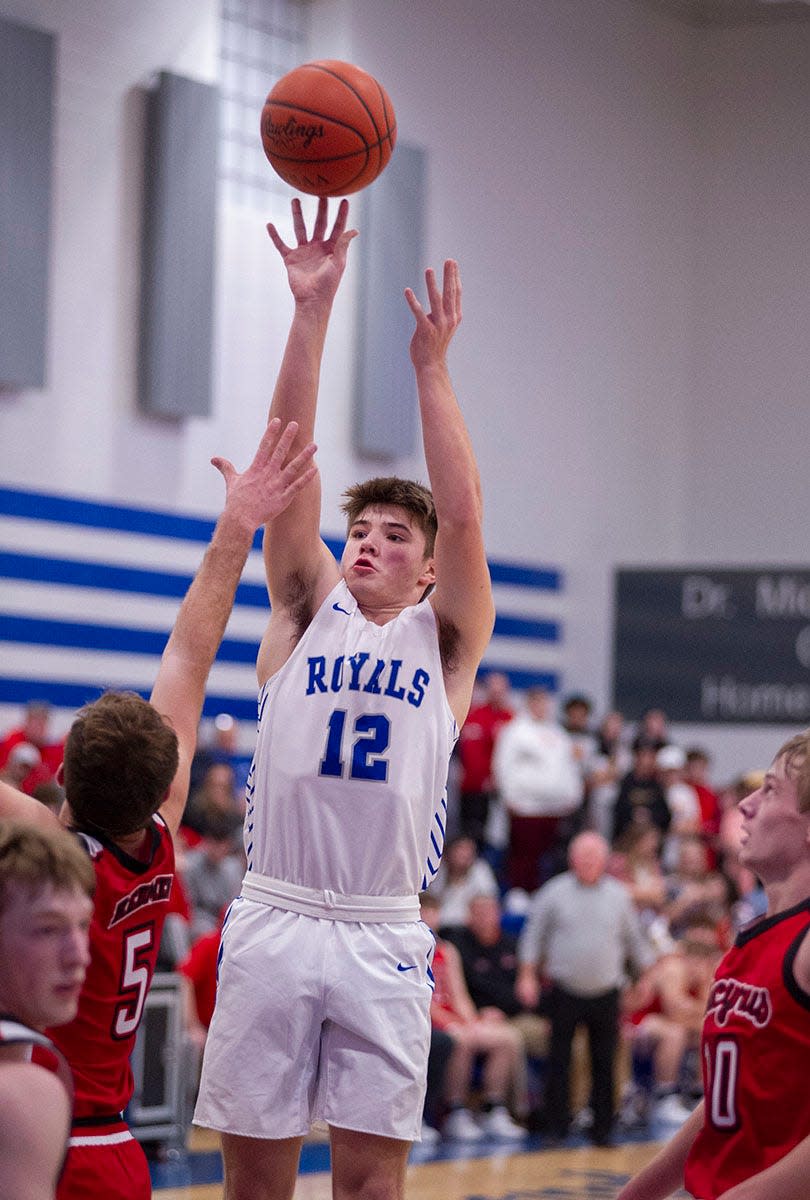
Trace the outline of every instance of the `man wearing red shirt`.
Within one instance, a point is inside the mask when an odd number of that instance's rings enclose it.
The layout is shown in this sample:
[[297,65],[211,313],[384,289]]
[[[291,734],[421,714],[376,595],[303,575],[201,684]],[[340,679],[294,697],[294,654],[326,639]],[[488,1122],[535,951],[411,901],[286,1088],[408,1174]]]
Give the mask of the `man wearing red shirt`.
[[493,671],[484,678],[482,701],[472,707],[461,729],[458,742],[458,753],[462,769],[460,784],[460,818],[461,832],[473,838],[481,846],[494,787],[491,774],[493,753],[499,729],[515,715],[509,704],[510,683],[507,675]]

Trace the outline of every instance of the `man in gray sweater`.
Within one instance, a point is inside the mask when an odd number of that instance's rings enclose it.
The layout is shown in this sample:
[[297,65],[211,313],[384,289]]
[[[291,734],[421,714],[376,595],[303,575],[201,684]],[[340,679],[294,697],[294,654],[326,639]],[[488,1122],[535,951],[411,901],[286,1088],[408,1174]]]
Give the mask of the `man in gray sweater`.
[[585,832],[574,838],[569,847],[569,870],[549,880],[535,895],[518,946],[519,967],[516,988],[518,999],[528,1009],[538,1005],[542,979],[550,984],[547,1001],[551,1032],[545,1093],[545,1127],[552,1139],[565,1138],[570,1123],[569,1068],[573,1035],[580,1022],[587,1028],[591,1063],[593,1124],[590,1139],[597,1145],[610,1145],[614,1114],[614,1067],[618,1037],[620,992],[626,980],[626,967],[639,973],[651,965],[655,957],[642,932],[631,897],[622,883],[605,874],[609,853],[607,841],[595,832]]

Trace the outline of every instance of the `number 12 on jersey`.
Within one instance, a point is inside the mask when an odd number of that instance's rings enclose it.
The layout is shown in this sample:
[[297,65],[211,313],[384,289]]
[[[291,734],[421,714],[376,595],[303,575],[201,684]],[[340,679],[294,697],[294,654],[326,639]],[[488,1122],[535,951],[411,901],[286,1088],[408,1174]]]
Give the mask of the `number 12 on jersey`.
[[390,720],[386,715],[369,713],[358,716],[347,734],[347,714],[345,710],[336,709],[331,713],[328,723],[325,752],[319,767],[319,774],[324,776],[386,782],[388,773],[388,761],[384,756],[389,747],[390,739]]

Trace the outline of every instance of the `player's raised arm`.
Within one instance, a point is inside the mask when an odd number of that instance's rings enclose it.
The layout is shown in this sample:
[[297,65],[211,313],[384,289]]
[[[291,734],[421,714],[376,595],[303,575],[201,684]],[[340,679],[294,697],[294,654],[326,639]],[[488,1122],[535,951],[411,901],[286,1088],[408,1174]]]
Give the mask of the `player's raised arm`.
[[[349,202],[341,200],[333,227],[328,233],[328,201],[320,198],[311,237],[307,233],[300,200],[291,202],[295,245],[287,245],[273,224],[268,225],[268,233],[283,262],[294,301],[294,313],[271,404],[270,417],[299,423],[294,452],[313,439],[322,356],[332,304],[345,269],[348,247],[356,231],[346,229]],[[337,579],[337,569],[320,538],[321,481],[317,475],[282,514],[273,519],[265,545],[265,561],[272,604],[284,604],[289,576],[294,575],[311,583],[321,570],[333,569],[334,576],[329,586]]]
[[299,493],[312,483],[316,470],[312,460],[316,446],[310,442],[293,455],[292,447],[299,429],[293,421],[283,428],[279,419],[272,419],[262,438],[254,460],[244,473],[238,473],[230,462],[219,457],[212,460],[226,482],[225,505],[200,568],[182,604],[164,653],[150,701],[172,724],[179,742],[179,765],[168,796],[160,811],[173,833],[178,828],[187,797],[189,775],[208,676],[233,606],[236,589],[257,529],[292,502]]
[[432,269],[426,272],[428,307],[424,309],[410,288],[404,292],[416,322],[409,350],[417,381],[425,456],[438,522],[435,551],[436,587],[431,600],[440,623],[445,662],[445,681],[451,706],[460,724],[467,712],[476,670],[490,637],[494,621],[494,607],[482,531],[482,499],[479,472],[472,445],[452,385],[447,364],[448,346],[461,320],[461,281],[457,262],[445,261],[441,290]]

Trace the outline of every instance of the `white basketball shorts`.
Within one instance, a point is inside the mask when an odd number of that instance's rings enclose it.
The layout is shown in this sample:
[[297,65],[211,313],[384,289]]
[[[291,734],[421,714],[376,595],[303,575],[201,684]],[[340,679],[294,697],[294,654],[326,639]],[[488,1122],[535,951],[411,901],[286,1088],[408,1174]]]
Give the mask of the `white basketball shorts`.
[[306,1135],[315,1119],[342,1128],[404,1140],[419,1138],[430,1035],[431,965],[434,943],[432,932],[420,921],[383,923],[320,919],[240,897],[234,902],[224,931],[216,1005],[207,1041],[194,1123],[209,1128],[238,1135],[275,1139]]

